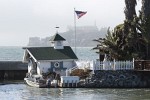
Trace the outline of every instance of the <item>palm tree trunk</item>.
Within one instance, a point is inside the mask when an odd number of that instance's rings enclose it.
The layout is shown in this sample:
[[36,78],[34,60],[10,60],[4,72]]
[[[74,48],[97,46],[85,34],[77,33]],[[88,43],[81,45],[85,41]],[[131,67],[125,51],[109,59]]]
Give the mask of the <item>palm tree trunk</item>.
[[145,17],[146,17],[150,16],[150,0],[142,0],[142,12],[144,16]]
[[135,7],[137,3],[136,0],[125,0],[125,5],[126,5],[124,13],[125,13],[126,20],[133,20],[133,19],[136,14],[136,12]]
[[141,10],[143,18],[141,19],[143,20],[145,33],[147,37],[148,43],[147,42],[146,53],[146,59],[149,60],[150,60],[150,0],[142,0],[142,6]]

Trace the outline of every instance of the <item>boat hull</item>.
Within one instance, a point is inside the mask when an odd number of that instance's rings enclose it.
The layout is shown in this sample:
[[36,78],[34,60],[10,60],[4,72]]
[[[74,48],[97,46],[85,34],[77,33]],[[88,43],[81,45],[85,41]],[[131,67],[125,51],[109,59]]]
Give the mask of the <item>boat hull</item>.
[[24,78],[25,83],[30,86],[40,88],[46,88],[49,87],[45,84],[40,83],[36,82],[35,82],[29,78]]

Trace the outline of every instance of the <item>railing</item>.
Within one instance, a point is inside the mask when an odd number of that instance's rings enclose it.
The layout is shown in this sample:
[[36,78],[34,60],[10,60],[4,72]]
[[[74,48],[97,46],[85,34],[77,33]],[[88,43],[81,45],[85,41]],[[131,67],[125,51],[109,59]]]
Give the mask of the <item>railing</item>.
[[66,70],[66,76],[70,76],[70,73],[73,73],[71,72],[77,69],[79,69],[78,66],[75,66],[71,68]]
[[79,61],[78,60],[77,65],[79,69],[83,69],[87,68],[85,69],[96,70],[133,70],[134,68],[134,58],[133,61],[114,61],[116,60],[112,61],[101,61],[101,62],[97,60],[98,61]]
[[101,62],[103,61],[99,62],[97,61],[95,65],[94,67],[93,65],[93,70],[133,70],[134,68],[134,62],[132,61],[117,61],[113,60],[115,61],[109,61]]
[[78,87],[79,79],[79,77],[77,76],[61,76],[61,80],[60,85],[62,87]]
[[150,70],[150,60],[136,60],[135,63],[135,70]]

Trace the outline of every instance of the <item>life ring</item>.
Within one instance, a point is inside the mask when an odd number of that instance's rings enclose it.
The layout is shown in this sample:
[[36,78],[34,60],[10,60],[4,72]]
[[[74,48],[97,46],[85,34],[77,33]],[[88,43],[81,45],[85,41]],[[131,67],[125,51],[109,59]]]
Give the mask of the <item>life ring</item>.
[[60,67],[60,63],[59,62],[55,62],[54,65],[55,68],[59,68]]

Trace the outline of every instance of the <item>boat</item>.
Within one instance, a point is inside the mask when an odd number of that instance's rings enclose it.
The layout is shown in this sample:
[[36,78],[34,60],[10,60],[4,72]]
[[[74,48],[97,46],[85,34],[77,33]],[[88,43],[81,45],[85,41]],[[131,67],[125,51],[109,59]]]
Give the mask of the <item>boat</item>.
[[57,80],[53,79],[50,77],[46,79],[44,79],[42,75],[33,75],[29,76],[28,74],[28,76],[24,78],[25,83],[30,86],[40,88],[44,88],[57,87]]
[[26,84],[30,86],[41,88],[43,88],[48,87],[48,84],[46,84],[46,80],[40,78],[42,77],[38,75],[32,75],[32,77],[28,77],[24,78]]

